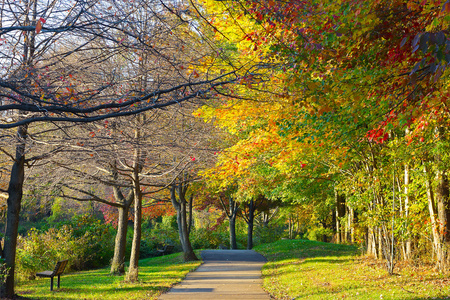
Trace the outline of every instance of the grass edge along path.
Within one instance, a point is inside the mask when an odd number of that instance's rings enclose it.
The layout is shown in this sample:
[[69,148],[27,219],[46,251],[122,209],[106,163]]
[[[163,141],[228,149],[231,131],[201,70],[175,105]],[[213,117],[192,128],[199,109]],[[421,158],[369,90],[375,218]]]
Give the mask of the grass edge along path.
[[425,267],[404,266],[395,270],[396,275],[390,276],[384,268],[383,262],[359,255],[356,246],[342,245],[304,240],[282,240],[270,244],[266,244],[255,247],[254,250],[265,256],[269,260],[262,269],[263,281],[263,288],[276,299],[411,299],[450,299],[450,279],[449,274],[440,274],[433,271],[429,266]]
[[182,253],[174,254],[140,260],[139,263],[139,282],[134,284],[124,282],[124,276],[109,276],[109,268],[69,273],[61,276],[61,287],[59,290],[54,285],[54,291],[50,292],[50,279],[46,278],[21,282],[16,286],[16,292],[20,297],[20,299],[44,299],[48,300],[57,299],[90,299],[101,300],[124,299],[130,300],[139,299],[157,299],[159,295],[166,291],[175,284],[182,281],[189,272],[195,270],[201,263],[201,261],[189,262],[183,262],[183,257]]

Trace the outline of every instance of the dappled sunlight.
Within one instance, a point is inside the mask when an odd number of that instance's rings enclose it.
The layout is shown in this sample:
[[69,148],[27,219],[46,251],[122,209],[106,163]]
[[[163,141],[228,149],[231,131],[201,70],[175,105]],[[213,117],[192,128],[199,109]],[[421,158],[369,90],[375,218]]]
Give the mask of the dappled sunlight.
[[[450,293],[450,278],[431,272],[424,274],[405,268],[399,270],[399,274],[392,276],[387,273],[382,262],[364,258],[359,255],[356,248],[351,246],[328,244],[308,241],[292,240],[278,242],[268,245],[257,246],[256,250],[265,255],[269,260],[263,268],[263,287],[273,296],[278,299],[294,299],[306,297],[310,299],[336,299],[340,298],[361,299],[423,299],[434,295],[435,299],[445,299]],[[336,253],[336,249],[341,249],[342,255]]]

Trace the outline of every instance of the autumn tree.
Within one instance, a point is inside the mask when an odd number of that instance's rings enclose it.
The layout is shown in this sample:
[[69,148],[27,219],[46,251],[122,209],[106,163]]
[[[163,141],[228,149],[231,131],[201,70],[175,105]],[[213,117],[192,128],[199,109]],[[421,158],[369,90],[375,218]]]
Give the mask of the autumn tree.
[[[273,153],[283,153],[283,157],[297,157],[297,167],[290,170],[290,177],[301,176],[323,180],[332,179],[349,200],[345,205],[351,217],[353,209],[357,207],[370,217],[369,239],[380,256],[390,256],[384,250],[388,244],[393,245],[396,239],[390,237],[395,228],[384,218],[378,219],[373,216],[398,213],[394,202],[401,200],[391,196],[393,190],[402,191],[398,195],[409,201],[401,202],[399,215],[412,217],[408,210],[411,204],[409,172],[405,171],[405,180],[398,180],[398,167],[402,164],[407,171],[410,166],[423,164],[425,178],[415,177],[426,186],[431,227],[429,233],[432,237],[438,265],[442,268],[442,238],[447,235],[445,204],[447,200],[445,168],[438,162],[442,159],[445,136],[440,133],[447,126],[446,79],[448,46],[446,40],[449,4],[443,1],[420,3],[409,1],[342,2],[250,1],[203,1],[211,25],[216,31],[215,38],[226,44],[235,44],[233,57],[256,58],[270,63],[273,71],[271,79],[276,85],[261,84],[259,77],[246,78],[246,88],[237,86],[226,94],[228,99],[222,107],[204,115],[222,119],[232,131],[238,128],[242,131],[240,144],[248,143],[250,135],[255,141],[265,140],[270,129],[282,136],[258,151],[266,157],[276,157]],[[394,149],[403,142],[406,152],[416,152],[414,146],[427,141],[433,145],[423,152],[421,159],[409,157]],[[266,107],[277,108],[277,114],[262,114],[265,118],[249,117],[248,111],[260,111]],[[238,160],[242,152],[233,147],[233,156],[237,162],[234,170],[242,170],[243,160]],[[285,162],[277,157],[272,162],[276,170],[284,172]],[[237,101],[251,98],[265,99],[266,103]],[[268,93],[256,97],[255,86]],[[223,11],[223,18],[215,18],[216,11]],[[301,174],[292,172],[304,165]],[[439,178],[438,182],[431,183],[431,178]],[[274,99],[273,94],[279,94],[279,99]],[[232,122],[231,115],[235,117],[236,123]],[[440,188],[433,191],[434,184]]]

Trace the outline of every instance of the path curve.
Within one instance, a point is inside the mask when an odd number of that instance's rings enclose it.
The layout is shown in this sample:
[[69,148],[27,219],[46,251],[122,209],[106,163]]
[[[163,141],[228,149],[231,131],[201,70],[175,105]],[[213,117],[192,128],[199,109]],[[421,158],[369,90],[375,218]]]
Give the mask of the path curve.
[[185,279],[180,283],[171,288],[168,292],[160,296],[158,300],[193,299],[206,299],[213,300],[234,299],[245,300],[249,299],[266,300],[270,299],[269,295],[262,289],[261,269],[266,260],[262,255],[252,250],[203,250],[201,255],[204,262],[196,271],[189,273]]

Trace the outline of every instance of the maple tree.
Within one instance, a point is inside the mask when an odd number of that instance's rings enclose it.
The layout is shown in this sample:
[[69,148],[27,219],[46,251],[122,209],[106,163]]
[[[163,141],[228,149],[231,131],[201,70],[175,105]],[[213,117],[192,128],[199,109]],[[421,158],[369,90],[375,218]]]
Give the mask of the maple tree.
[[[447,38],[449,3],[445,1],[428,1],[419,3],[412,1],[250,1],[202,1],[206,8],[205,18],[209,18],[216,39],[228,47],[228,59],[260,60],[270,67],[270,77],[263,78],[256,76],[243,78],[240,84],[217,94],[223,103],[220,107],[204,108],[200,113],[206,120],[213,120],[236,136],[239,142],[221,152],[216,170],[211,171],[226,183],[235,178],[250,191],[241,190],[242,195],[250,195],[260,182],[267,184],[265,180],[251,175],[266,167],[265,175],[279,180],[272,183],[267,195],[278,193],[288,199],[302,195],[313,197],[319,185],[328,190],[328,196],[345,194],[350,223],[355,208],[368,224],[370,246],[382,243],[385,247],[369,246],[370,252],[393,245],[394,239],[381,241],[381,236],[395,230],[382,218],[376,218],[377,214],[387,217],[393,213],[389,207],[396,204],[389,195],[392,191],[391,175],[396,173],[394,182],[401,182],[402,167],[425,163],[434,166],[433,170],[425,169],[429,179],[434,172],[440,179],[439,188],[432,192],[433,183],[428,184],[428,201],[435,252],[442,250],[442,235],[447,236],[446,221],[448,194],[444,188],[447,182],[444,164],[446,139],[444,132],[447,126],[447,68],[449,53]],[[409,219],[412,202],[408,189],[409,184],[406,175],[403,183],[394,185],[401,202],[393,212]],[[306,182],[309,195],[292,188]],[[423,142],[421,155],[407,155]],[[420,174],[415,174],[415,181],[426,183]],[[436,259],[442,263],[443,254],[438,254]],[[391,255],[386,252],[378,255],[385,257]]]

